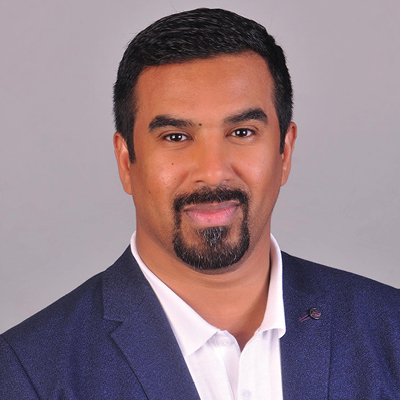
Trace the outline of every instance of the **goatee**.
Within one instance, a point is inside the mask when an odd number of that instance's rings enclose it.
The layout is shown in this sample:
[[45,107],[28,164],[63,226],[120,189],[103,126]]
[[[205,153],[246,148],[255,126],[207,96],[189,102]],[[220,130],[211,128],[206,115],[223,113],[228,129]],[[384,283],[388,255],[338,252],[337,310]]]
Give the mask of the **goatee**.
[[[222,186],[214,189],[208,187],[204,187],[190,194],[183,194],[175,198],[173,205],[175,217],[175,226],[173,240],[174,249],[176,254],[182,261],[196,270],[203,271],[214,271],[222,269],[237,263],[241,259],[248,249],[250,241],[250,237],[248,225],[249,201],[248,195],[242,189],[230,189]],[[218,226],[199,229],[195,231],[199,239],[199,244],[188,244],[185,240],[182,227],[182,210],[184,206],[195,204],[202,204],[224,202],[233,200],[239,203],[238,207],[242,207],[242,220],[239,229],[239,234],[237,240],[233,243],[229,243],[230,226]]]

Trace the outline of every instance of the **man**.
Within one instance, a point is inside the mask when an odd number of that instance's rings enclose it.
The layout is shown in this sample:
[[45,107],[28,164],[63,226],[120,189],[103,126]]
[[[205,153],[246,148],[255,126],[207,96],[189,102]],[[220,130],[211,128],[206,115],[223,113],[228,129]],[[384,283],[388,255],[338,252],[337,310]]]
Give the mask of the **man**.
[[400,336],[399,291],[382,284],[295,258],[281,252],[270,232],[271,216],[280,188],[288,180],[297,127],[292,121],[292,87],[282,50],[260,24],[223,10],[197,9],[163,18],[138,34],[128,47],[120,64],[114,95],[117,132],[114,137],[115,153],[124,190],[132,196],[136,207],[137,229],[129,247],[116,263],[49,307],[2,335],[0,358],[0,397],[6,399],[317,399],[396,399],[400,392]]

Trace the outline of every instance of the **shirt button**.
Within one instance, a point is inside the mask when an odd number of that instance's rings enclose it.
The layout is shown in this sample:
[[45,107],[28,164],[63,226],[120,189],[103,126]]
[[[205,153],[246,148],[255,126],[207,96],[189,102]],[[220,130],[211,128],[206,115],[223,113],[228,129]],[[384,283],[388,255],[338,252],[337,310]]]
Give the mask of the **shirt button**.
[[251,391],[246,389],[245,389],[243,390],[242,391],[242,398],[245,399],[250,399],[252,394],[251,395]]
[[231,344],[231,340],[227,338],[221,340],[221,345],[225,346],[229,346]]

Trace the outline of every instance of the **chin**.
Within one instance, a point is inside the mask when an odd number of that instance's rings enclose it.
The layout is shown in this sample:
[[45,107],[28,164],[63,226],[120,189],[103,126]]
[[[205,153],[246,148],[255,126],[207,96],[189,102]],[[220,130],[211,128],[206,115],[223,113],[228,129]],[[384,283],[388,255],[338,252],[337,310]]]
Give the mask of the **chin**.
[[[234,233],[232,228],[227,226],[221,226],[202,228],[195,231],[195,243],[191,243],[187,240],[187,236],[183,234],[181,229],[175,231],[173,242],[175,253],[182,261],[194,270],[205,272],[211,272],[222,271],[239,262],[248,250],[250,242],[250,237],[247,223],[247,219],[243,219],[238,233]],[[236,235],[236,239],[231,237]]]

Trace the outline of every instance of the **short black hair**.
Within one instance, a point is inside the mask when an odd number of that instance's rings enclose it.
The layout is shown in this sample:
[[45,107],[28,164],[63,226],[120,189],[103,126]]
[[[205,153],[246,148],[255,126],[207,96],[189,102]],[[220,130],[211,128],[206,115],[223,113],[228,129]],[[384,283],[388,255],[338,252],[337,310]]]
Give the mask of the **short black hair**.
[[127,144],[131,162],[135,161],[135,156],[133,144],[133,134],[136,110],[135,99],[135,86],[141,72],[147,67],[168,64],[180,63],[196,59],[205,59],[225,54],[235,54],[252,51],[262,56],[268,66],[274,82],[274,103],[279,121],[281,140],[280,149],[283,153],[285,136],[292,118],[292,85],[283,50],[268,33],[264,27],[256,22],[229,11],[221,9],[200,8],[167,16],[158,20],[139,33],[129,44],[119,65],[117,79],[114,88],[114,110],[116,130],[120,132]]

